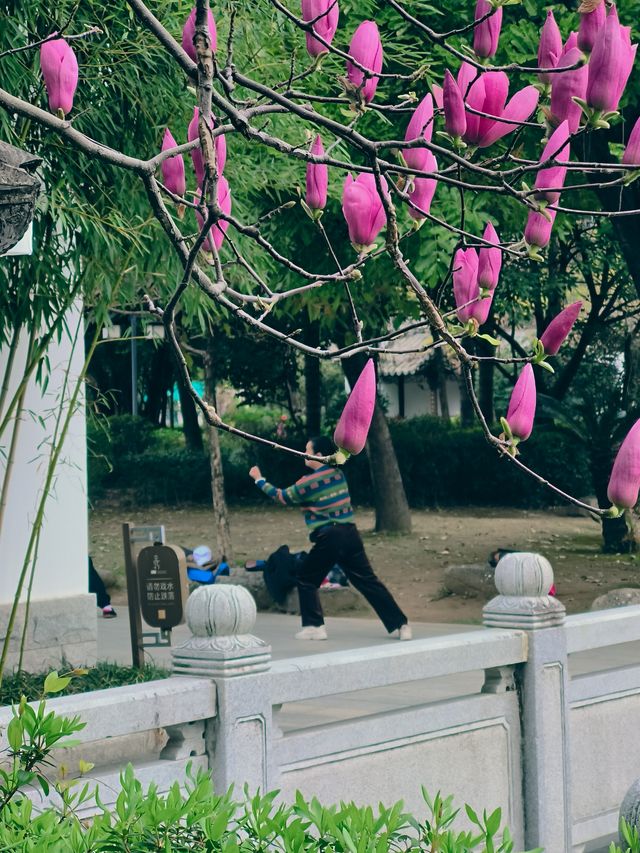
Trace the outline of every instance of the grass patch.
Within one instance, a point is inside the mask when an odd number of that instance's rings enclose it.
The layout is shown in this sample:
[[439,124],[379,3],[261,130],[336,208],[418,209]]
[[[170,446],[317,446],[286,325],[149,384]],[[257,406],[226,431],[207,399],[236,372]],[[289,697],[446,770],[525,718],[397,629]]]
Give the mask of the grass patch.
[[[77,694],[119,686],[136,684],[158,679],[168,678],[170,670],[149,663],[139,670],[132,667],[106,662],[99,662],[83,676],[74,678],[60,695]],[[24,672],[20,672],[5,676],[0,686],[0,705],[6,705],[18,702],[23,694],[30,701],[42,698],[44,680],[49,671],[35,674]],[[71,665],[63,663],[59,668],[60,675],[74,668]]]

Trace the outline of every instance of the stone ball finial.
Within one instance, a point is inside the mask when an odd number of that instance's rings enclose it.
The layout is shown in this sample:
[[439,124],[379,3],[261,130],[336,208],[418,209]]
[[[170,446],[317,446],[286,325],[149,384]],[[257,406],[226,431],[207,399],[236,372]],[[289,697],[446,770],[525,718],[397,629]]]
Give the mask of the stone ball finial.
[[194,637],[218,637],[250,634],[255,625],[257,612],[255,601],[249,591],[242,586],[230,584],[221,585],[214,584],[199,587],[189,597],[186,607],[186,620]]
[[553,569],[548,560],[540,554],[525,552],[516,552],[505,555],[498,563],[495,572],[495,584],[499,593],[504,596],[527,597],[533,597],[546,596],[554,581]]
[[[627,792],[622,803],[619,815],[619,821],[624,820],[631,828],[636,827],[640,832],[640,778],[638,778],[633,783]],[[620,834],[620,841],[624,843],[624,838]]]

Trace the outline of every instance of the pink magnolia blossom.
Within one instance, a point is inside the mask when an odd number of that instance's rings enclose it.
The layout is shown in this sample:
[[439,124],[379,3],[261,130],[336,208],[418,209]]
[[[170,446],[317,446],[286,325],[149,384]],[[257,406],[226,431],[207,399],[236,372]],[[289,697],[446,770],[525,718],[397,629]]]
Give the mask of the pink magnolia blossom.
[[548,245],[556,216],[556,212],[553,208],[548,208],[542,213],[534,210],[529,211],[524,233],[525,242],[532,247],[543,248]]
[[478,282],[479,287],[493,291],[496,287],[498,283],[502,262],[502,252],[499,247],[500,241],[497,233],[492,223],[488,222],[482,237],[493,245],[491,247],[483,246],[479,249]]
[[[567,171],[567,167],[562,165],[553,165],[538,171],[534,187],[538,190],[534,197],[539,200],[545,200],[551,204],[557,203],[560,197],[560,190],[564,185]],[[551,136],[544,149],[541,158],[542,163],[552,158],[559,163],[567,163],[570,158],[570,147],[569,142],[570,132],[567,120],[563,121]]]
[[632,508],[637,504],[640,487],[640,418],[635,423],[622,443],[616,457],[608,485],[607,495],[612,504],[619,508]]
[[[370,72],[378,73],[382,70],[383,58],[383,49],[377,25],[374,21],[363,21],[359,26],[353,36],[349,49],[349,56]],[[351,62],[347,60],[347,77],[350,83],[357,89],[361,91],[365,103],[370,103],[375,95],[379,80],[378,76],[370,76],[365,78],[365,73]]]
[[[226,162],[226,138],[224,134],[216,135],[214,144],[216,156],[216,168],[219,175],[223,173]],[[191,150],[191,156],[198,185],[201,186],[204,180],[205,170],[201,149],[198,147]],[[198,129],[199,121],[199,108],[195,107],[192,119],[188,127],[188,131],[187,136],[189,142],[199,138],[199,133]],[[215,121],[212,116],[210,126],[213,130],[215,126]]]
[[[351,242],[358,251],[362,251],[374,243],[377,236],[386,223],[386,214],[377,189],[374,175],[367,173],[360,173],[355,180],[349,173],[344,184],[342,206],[343,214],[347,223]],[[384,194],[388,196],[387,182],[382,176],[381,181]]]
[[631,45],[630,34],[630,27],[624,27],[620,25],[615,4],[608,12],[605,24],[599,31],[596,37],[588,66],[589,70],[586,94],[586,100],[590,107],[598,111],[609,112],[617,110],[634,62],[637,45]]
[[376,397],[376,374],[373,360],[369,359],[356,382],[346,403],[335,429],[333,438],[336,446],[342,450],[354,455],[360,453],[365,446],[375,407]]
[[455,139],[464,136],[467,127],[467,123],[463,97],[459,87],[448,68],[445,72],[444,81],[442,91],[442,106],[444,110],[445,124],[446,132]]
[[511,395],[506,419],[513,435],[521,441],[528,439],[532,432],[536,408],[536,389],[534,373],[531,364],[527,363],[521,372],[515,384]]
[[[415,177],[413,180],[413,187],[409,195],[410,204],[409,207],[409,214],[413,219],[418,221],[424,219],[429,212],[435,191],[437,187],[437,180],[423,177]],[[437,162],[431,151],[426,151],[424,162],[420,167],[422,171],[437,172]]]
[[[197,56],[194,41],[196,26],[196,8],[194,7],[191,11],[183,27],[182,36],[182,46],[184,50],[193,62],[197,62]],[[215,21],[211,10],[208,10],[207,17],[209,35],[212,53],[217,51],[217,33]]]
[[581,14],[577,46],[586,53],[590,53],[593,49],[596,38],[600,30],[604,27],[606,19],[606,9],[604,0],[601,0],[593,11]]
[[638,119],[635,124],[628,139],[622,159],[622,163],[626,165],[632,165],[640,167],[640,119]]
[[[164,183],[168,190],[178,196],[184,196],[186,190],[185,171],[183,156],[179,154],[167,159],[163,160],[161,167]],[[166,128],[163,139],[161,151],[165,151],[177,147],[177,144],[169,129],[170,128]]]
[[[219,219],[211,228],[203,243],[203,249],[213,252],[214,245],[217,252],[219,251],[225,238],[225,234],[229,226],[229,222],[224,219]],[[222,212],[227,215],[231,214],[232,204],[232,198],[228,182],[223,176],[219,176],[217,183],[217,203]],[[199,211],[196,209],[196,217],[201,230],[204,226],[205,220]],[[201,202],[201,193],[199,193],[196,198],[197,203]]]
[[[326,164],[319,164],[308,162],[306,170],[306,203],[311,210],[321,210],[325,208],[327,200],[328,178],[328,168]],[[319,133],[315,139],[311,148],[311,153],[318,156],[324,155],[324,150]]]
[[562,310],[559,314],[554,317],[549,324],[542,335],[540,341],[543,346],[545,354],[551,356],[556,355],[564,341],[568,336],[582,308],[582,301],[576,301]]
[[[561,55],[563,46],[561,33],[554,17],[552,10],[548,10],[546,19],[541,31],[537,58],[539,67],[544,68],[555,68]],[[538,77],[541,82],[547,84],[551,82],[553,75],[549,73],[539,73]]]
[[479,258],[475,247],[466,249],[458,249],[454,257],[453,274],[453,287],[458,319],[464,324],[473,318],[480,325],[486,322],[493,298],[493,292],[487,297],[479,300],[480,290],[478,280]]
[[[414,112],[408,124],[405,135],[405,141],[409,142],[423,137],[427,142],[431,142],[433,131],[433,96],[429,93],[421,101]],[[422,171],[426,169],[425,164],[428,159],[429,149],[425,147],[403,149],[403,156],[408,166]]]
[[40,49],[40,65],[47,91],[50,110],[55,113],[61,112],[65,116],[72,110],[74,97],[78,82],[78,63],[73,50],[64,38],[57,38],[44,42]]
[[463,96],[467,90],[466,101],[467,106],[485,115],[479,115],[468,110],[466,114],[467,127],[463,138],[467,143],[480,147],[487,147],[514,130],[531,116],[538,104],[539,93],[534,86],[528,86],[520,90],[507,102],[509,83],[507,76],[504,72],[484,72],[476,77],[476,69],[464,62],[458,75],[458,86]]
[[[307,23],[313,21],[313,32],[331,45],[338,25],[339,9],[338,0],[301,0],[302,19]],[[306,32],[306,39],[307,51],[312,58],[327,52],[327,47],[310,33]]]
[[[497,51],[501,29],[503,12],[502,7],[498,7],[488,18],[475,26],[474,30],[473,49],[477,56],[481,58],[488,58],[494,56]],[[493,7],[487,0],[477,0],[474,19],[478,21],[490,12]]]
[[[588,65],[584,64],[580,67],[551,75],[551,100],[550,107],[552,122],[559,124],[566,120],[571,133],[575,133],[579,127],[582,114],[581,106],[573,100],[574,98],[585,99],[589,72]],[[578,47],[572,47],[562,55],[557,65],[558,68],[570,68],[580,61],[584,56]]]

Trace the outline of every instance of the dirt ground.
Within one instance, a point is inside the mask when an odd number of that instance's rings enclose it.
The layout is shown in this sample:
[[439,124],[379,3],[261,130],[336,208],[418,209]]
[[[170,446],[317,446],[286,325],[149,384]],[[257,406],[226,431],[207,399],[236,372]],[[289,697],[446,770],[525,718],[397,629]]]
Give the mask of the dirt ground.
[[[554,566],[558,595],[571,613],[587,610],[594,598],[610,589],[623,586],[640,586],[640,562],[635,555],[613,556],[600,553],[599,525],[589,518],[563,516],[546,512],[513,510],[501,508],[466,508],[453,510],[413,511],[413,533],[401,536],[378,535],[373,532],[374,516],[370,509],[357,512],[357,521],[364,538],[368,553],[377,572],[388,585],[411,620],[442,622],[476,622],[480,620],[483,600],[445,594],[443,587],[444,569],[450,565],[483,562],[491,551],[498,547],[541,552]],[[90,519],[91,552],[98,570],[108,570],[116,575],[120,587],[113,592],[113,603],[126,601],[120,522],[164,523],[168,543],[192,547],[201,544],[215,545],[211,512],[203,506],[166,507],[158,506],[139,510],[123,509],[111,502],[95,506]],[[267,506],[231,510],[231,527],[237,565],[248,559],[266,557],[281,544],[288,544],[293,551],[308,548],[303,521],[298,511]],[[362,616],[371,615],[367,608],[363,608]]]

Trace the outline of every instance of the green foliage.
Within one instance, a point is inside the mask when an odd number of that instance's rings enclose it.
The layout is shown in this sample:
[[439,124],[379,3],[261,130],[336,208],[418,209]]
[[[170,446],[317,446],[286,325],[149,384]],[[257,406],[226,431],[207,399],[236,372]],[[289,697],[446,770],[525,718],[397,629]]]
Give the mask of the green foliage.
[[73,671],[62,677],[55,670],[44,677],[40,701],[34,706],[27,704],[27,698],[23,693],[17,705],[12,706],[12,718],[7,727],[6,735],[8,743],[8,764],[0,768],[0,814],[4,815],[5,810],[18,792],[28,786],[38,785],[44,794],[48,796],[50,785],[43,772],[53,749],[73,745],[77,742],[69,737],[86,727],[79,717],[67,718],[47,710],[45,696],[63,691],[80,671]]
[[76,853],[88,851],[172,851],[176,853],[197,850],[225,853],[258,853],[265,850],[283,853],[302,853],[312,850],[328,853],[398,853],[405,851],[441,851],[445,853],[512,853],[515,849],[508,828],[501,829],[501,809],[483,817],[472,830],[462,831],[453,826],[459,812],[453,810],[451,797],[444,799],[438,794],[432,801],[425,795],[430,816],[424,823],[405,813],[401,801],[390,807],[379,804],[376,809],[343,802],[336,806],[325,807],[315,798],[308,800],[298,793],[292,806],[276,803],[277,792],[249,796],[247,790],[243,802],[234,801],[231,790],[222,796],[214,794],[210,775],[203,770],[195,774],[189,770],[183,791],[176,782],[164,796],[153,783],[146,791],[136,778],[132,767],[128,766],[120,776],[120,789],[113,810],[105,808],[96,797],[100,812],[87,826],[72,811],[80,803],[85,807],[93,802],[86,785],[79,791],[62,791],[66,809],[62,815],[50,807],[36,815],[29,800],[21,797],[8,804],[0,817],[0,842],[8,848],[18,844],[24,853],[39,850],[42,837],[47,837],[48,849]]
[[[139,683],[168,677],[169,671],[154,664],[146,664],[141,670],[108,662],[102,661],[84,671],[83,678],[73,678],[60,689],[66,695],[82,693],[119,686]],[[0,706],[19,702],[22,695],[28,702],[38,699],[45,693],[52,693],[50,680],[48,687],[46,679],[56,674],[18,672],[4,677],[0,686]]]
[[[470,505],[491,505],[533,508],[549,505],[550,493],[496,454],[477,427],[465,429],[441,419],[426,416],[390,422],[390,429],[409,503],[414,507]],[[104,449],[108,456],[110,474],[90,460],[90,493],[97,496],[106,488],[127,492],[136,504],[207,502],[211,500],[209,463],[206,453],[194,453],[176,445],[182,438],[178,431],[144,429],[136,438],[136,452],[130,452],[118,429],[135,430],[136,419],[120,418],[116,420],[113,443]],[[591,470],[583,444],[568,427],[540,425],[521,449],[522,461],[570,493],[580,495],[592,494]],[[268,479],[278,485],[289,485],[305,472],[300,460],[262,446],[240,441],[233,436],[220,433],[227,500],[233,502],[244,501],[259,502],[264,500],[247,475],[250,465],[257,464]],[[368,462],[363,454],[349,460],[345,468],[354,502],[362,506],[370,503],[371,487]],[[268,438],[274,437],[277,414],[267,409],[248,409],[238,424]],[[285,443],[294,448],[303,449],[306,439],[304,432],[290,429]],[[148,440],[146,447],[139,443]]]
[[631,826],[621,819],[620,824],[620,835],[623,842],[621,847],[612,842],[607,853],[640,853],[640,834],[638,826]]

